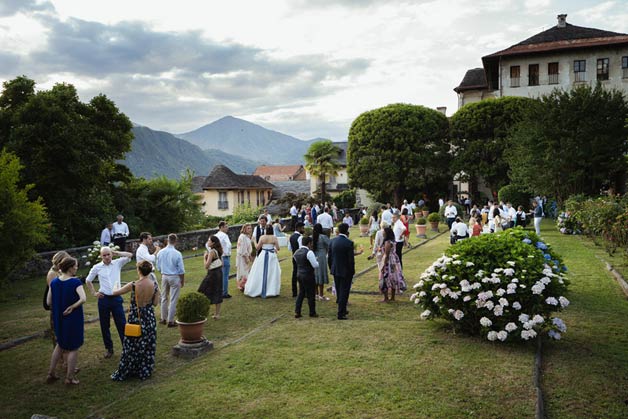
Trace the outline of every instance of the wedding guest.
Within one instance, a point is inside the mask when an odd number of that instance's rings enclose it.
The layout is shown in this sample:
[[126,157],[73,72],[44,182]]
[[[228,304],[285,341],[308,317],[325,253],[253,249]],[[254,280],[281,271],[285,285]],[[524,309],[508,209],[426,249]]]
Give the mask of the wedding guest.
[[64,251],[60,251],[54,254],[51,261],[52,265],[47,274],[46,281],[47,285],[43,301],[44,305],[44,309],[50,311],[50,327],[53,349],[56,345],[56,337],[54,331],[53,315],[52,314],[51,308],[48,302],[48,295],[50,291],[50,284],[53,280],[61,275],[61,273],[59,269],[59,265],[63,259],[70,257],[68,253]]
[[160,250],[160,246],[155,246],[155,250],[151,255],[149,248],[153,243],[153,239],[151,233],[147,232],[142,232],[139,237],[140,243],[136,251],[136,261],[139,265],[140,262],[147,261],[154,267],[155,262],[157,254]]
[[249,271],[253,260],[253,252],[251,236],[252,232],[252,226],[249,224],[244,224],[241,229],[240,235],[237,242],[236,263],[237,275],[236,273],[237,286],[240,291],[243,292],[248,276]]
[[379,226],[378,215],[378,211],[374,209],[369,219],[369,223],[368,228],[370,240],[370,249],[373,249],[373,244],[375,236],[380,227]]
[[398,209],[393,212],[392,224],[391,227],[394,233],[395,239],[396,252],[400,263],[403,268],[402,253],[405,241],[405,232],[407,229],[400,219],[400,215]]
[[404,287],[405,282],[403,278],[402,268],[396,253],[395,235],[393,231],[389,226],[384,229],[384,239],[382,263],[382,267],[379,274],[379,288],[384,297],[380,302],[389,302],[388,292],[390,292],[390,301],[395,301],[395,294],[399,294]]
[[265,234],[266,228],[268,222],[266,217],[262,215],[258,217],[258,222],[257,226],[253,229],[252,238],[252,243],[254,247],[257,247],[258,241],[261,237],[261,236]]
[[285,235],[284,231],[286,227],[282,225],[279,218],[277,217],[273,223],[273,225],[272,223],[274,235],[277,237],[285,237]]
[[84,319],[82,306],[86,300],[86,295],[81,280],[75,276],[78,269],[78,261],[71,257],[67,257],[59,263],[60,275],[50,282],[50,291],[47,296],[47,302],[51,309],[57,343],[52,354],[46,383],[55,382],[58,378],[55,374],[56,367],[64,352],[67,352],[67,360],[65,384],[76,385],[80,383],[75,374],[78,358],[78,350],[82,346],[84,338]]
[[405,228],[405,230],[403,234],[404,242],[404,246],[410,248],[412,247],[409,241],[409,237],[410,233],[409,228],[409,212],[407,207],[401,211],[400,219]]
[[471,217],[469,221],[469,226],[472,233],[471,236],[477,236],[481,235],[482,227],[479,223],[476,218],[472,217]]
[[[303,235],[304,231],[304,224],[301,222],[297,222],[294,233],[290,236],[289,241],[289,248],[293,256],[296,251],[300,248]],[[292,297],[298,297],[298,289],[297,268],[296,261],[292,258],[292,289]]]
[[373,249],[371,255],[369,255],[367,259],[371,260],[374,256],[376,258],[376,262],[378,267],[378,271],[381,271],[382,267],[383,250],[385,229],[390,226],[383,220],[380,224],[380,230],[378,230],[375,236]]
[[220,314],[221,304],[223,300],[222,279],[222,273],[221,269],[223,260],[222,257],[223,250],[219,239],[215,235],[209,237],[206,245],[207,251],[204,255],[204,266],[207,271],[207,274],[200,285],[198,291],[206,296],[209,300],[211,304],[215,305],[215,313],[212,317],[219,320]]
[[537,235],[540,235],[540,226],[543,216],[543,209],[535,199],[532,203],[533,207],[534,227]]
[[446,207],[445,206],[444,214],[445,218],[446,218],[449,229],[451,230],[453,222],[454,222],[458,214],[457,213],[457,209],[451,200],[449,200]]
[[[230,260],[232,244],[228,235],[229,228],[227,222],[223,220],[219,222],[218,226],[219,230],[215,235],[217,236],[221,243],[222,249],[223,249],[222,258],[223,298],[232,298],[228,291],[229,278],[230,274]],[[266,225],[267,216],[261,215],[259,219],[264,220],[264,225]]]
[[113,223],[108,223],[105,227],[101,232],[100,238],[100,242],[102,246],[108,245],[113,242]]
[[314,268],[315,275],[316,295],[316,299],[322,301],[329,301],[328,297],[324,296],[324,291],[325,285],[329,283],[329,279],[327,263],[327,257],[330,241],[329,237],[325,235],[321,223],[316,223],[313,228],[312,243],[311,247],[315,255],[319,266]]
[[526,214],[524,211],[522,206],[518,206],[518,208],[515,217],[515,225],[517,226],[526,227],[527,222],[526,218]]
[[[297,276],[299,284],[299,292],[295,304],[295,318],[302,318],[301,310],[304,297],[308,299],[309,317],[318,317],[316,311],[315,288],[315,270],[321,266],[312,250],[313,246],[311,237],[304,237],[300,248],[295,252],[293,257],[297,266]],[[320,224],[316,224],[315,227],[320,226]],[[322,237],[326,236],[319,233]]]
[[298,211],[296,206],[297,205],[293,203],[293,204],[289,211],[290,212],[291,220],[291,230],[294,231],[296,227],[296,223],[298,222]]
[[343,223],[347,224],[349,227],[349,228],[353,226],[354,223],[352,218],[348,212],[347,211],[343,219]]
[[128,226],[123,220],[124,218],[120,213],[117,217],[117,221],[112,225],[113,239],[113,243],[122,251],[126,251],[126,241],[130,233]]
[[161,308],[161,324],[167,324],[167,326],[172,328],[176,326],[174,319],[176,311],[176,307],[180,293],[180,289],[185,285],[185,270],[181,253],[175,247],[178,239],[175,233],[168,234],[168,243],[166,247],[160,251],[157,261],[157,267],[161,274],[162,283]]
[[463,240],[469,237],[469,230],[467,224],[463,222],[461,218],[457,216],[455,223],[455,227],[452,227],[452,234],[454,237],[454,243],[458,241],[459,240]]
[[323,211],[317,218],[318,223],[322,226],[322,233],[328,237],[330,237],[333,230],[333,218],[328,211],[330,211],[328,207],[325,207]]
[[112,373],[111,378],[116,381],[122,381],[131,376],[144,380],[151,376],[155,365],[156,337],[156,322],[154,307],[160,302],[160,295],[158,285],[152,276],[153,266],[149,261],[145,260],[138,263],[136,268],[138,279],[113,292],[113,295],[120,295],[131,292],[128,322],[132,324],[139,324],[141,328],[141,335],[136,337],[124,336],[122,353],[118,369]]

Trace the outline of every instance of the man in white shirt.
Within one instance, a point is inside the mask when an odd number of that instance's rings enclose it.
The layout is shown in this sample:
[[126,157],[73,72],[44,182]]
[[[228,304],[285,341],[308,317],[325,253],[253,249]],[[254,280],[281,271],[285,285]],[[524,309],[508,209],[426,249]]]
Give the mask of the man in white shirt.
[[312,237],[303,237],[301,247],[294,253],[293,258],[295,262],[297,270],[297,277],[299,285],[299,292],[295,304],[295,318],[302,318],[301,310],[304,297],[308,299],[309,313],[309,317],[318,317],[315,306],[315,269],[320,266],[312,249]]
[[317,222],[320,223],[323,229],[323,234],[327,235],[329,238],[333,229],[333,219],[331,215],[329,213],[329,208],[325,206],[324,212],[320,214],[317,218]]
[[267,208],[264,208],[263,213],[260,217],[265,217],[268,224],[272,223],[272,218],[270,214],[269,213]]
[[452,239],[452,244],[460,240],[465,239],[469,237],[469,232],[467,224],[463,222],[461,218],[457,217],[452,227],[451,233]]
[[117,217],[117,221],[113,224],[112,228],[113,236],[113,241],[114,245],[118,246],[121,251],[126,251],[126,240],[130,233],[128,226],[123,220],[124,218],[120,213]]
[[100,240],[101,245],[104,246],[108,245],[113,242],[113,238],[112,223],[108,223],[105,228],[101,231]]
[[[108,247],[101,247],[100,254],[103,262],[98,263],[92,267],[86,279],[86,282],[92,295],[98,298],[98,310],[102,337],[106,352],[104,358],[111,358],[113,354],[113,343],[110,332],[110,318],[112,315],[122,344],[124,337],[124,330],[126,322],[123,304],[123,298],[120,296],[113,296],[112,293],[121,287],[120,282],[121,268],[131,260],[132,254],[128,252],[117,251],[113,251]],[[99,280],[99,291],[96,292],[92,282],[97,276]],[[120,258],[112,260],[114,254]]]
[[295,203],[294,203],[290,209],[291,223],[291,230],[294,231],[295,231],[297,222],[298,222],[298,210]]
[[404,232],[406,231],[406,227],[400,219],[400,215],[398,209],[393,212],[392,218],[393,224],[392,224],[395,237],[395,250],[400,262],[401,267],[403,267],[402,258],[402,252],[404,244]]
[[[161,248],[156,245],[155,250],[153,254],[150,253],[149,248],[153,243],[152,235],[148,232],[141,232],[139,238],[141,242],[136,251],[136,263],[140,264],[139,263],[143,261],[148,261],[154,268],[157,255]],[[150,276],[154,281],[158,281],[153,271]]]
[[457,212],[457,208],[454,206],[452,201],[450,200],[445,208],[444,213],[445,218],[446,218],[449,229],[451,230],[453,222],[454,222],[458,214]]
[[389,203],[385,206],[387,207],[382,207],[383,210],[381,218],[383,219],[381,220],[385,222],[389,225],[392,225],[393,221],[392,218],[392,212],[390,203]]
[[[227,233],[229,229],[226,221],[221,221],[218,225],[219,231],[215,235],[220,241],[223,250],[222,261],[223,287],[223,298],[231,298],[231,296],[228,292],[228,285],[230,270],[230,260],[232,244]],[[263,214],[260,219],[264,217]]]
[[515,223],[517,212],[512,206],[511,202],[507,202],[506,205],[508,212],[508,214],[509,228],[513,228],[515,225]]

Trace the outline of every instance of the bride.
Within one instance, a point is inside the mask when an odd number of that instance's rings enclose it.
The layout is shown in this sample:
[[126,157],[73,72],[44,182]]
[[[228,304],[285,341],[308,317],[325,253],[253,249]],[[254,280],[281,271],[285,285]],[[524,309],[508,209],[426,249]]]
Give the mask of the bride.
[[278,259],[277,253],[279,249],[278,239],[273,235],[273,227],[269,225],[265,229],[265,234],[260,237],[256,246],[257,252],[257,256],[249,272],[248,279],[245,285],[244,294],[250,297],[256,297],[260,296],[263,298],[277,296],[280,294],[281,279],[281,270]]

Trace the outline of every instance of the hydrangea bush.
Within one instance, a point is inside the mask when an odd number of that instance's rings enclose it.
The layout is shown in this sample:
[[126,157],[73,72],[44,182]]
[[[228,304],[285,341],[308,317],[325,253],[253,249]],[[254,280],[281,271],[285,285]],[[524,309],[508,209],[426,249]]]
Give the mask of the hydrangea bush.
[[460,241],[453,245],[420,276],[420,281],[414,285],[415,293],[410,297],[423,311],[420,317],[427,319],[440,317],[452,322],[455,328],[466,333],[483,336],[492,341],[526,341],[545,331],[554,339],[559,339],[566,330],[565,322],[551,314],[568,306],[569,302],[564,296],[568,283],[565,274],[567,270],[560,257],[535,234],[517,227],[500,233],[483,235]]

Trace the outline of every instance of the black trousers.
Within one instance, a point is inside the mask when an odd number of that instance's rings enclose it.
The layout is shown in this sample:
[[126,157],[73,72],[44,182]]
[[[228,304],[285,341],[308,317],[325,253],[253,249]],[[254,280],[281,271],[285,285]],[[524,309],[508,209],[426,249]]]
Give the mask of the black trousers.
[[298,295],[298,290],[297,285],[298,281],[297,276],[297,264],[293,257],[292,259],[292,269],[293,267],[292,274],[292,296],[295,297]]
[[347,315],[347,305],[350,291],[352,283],[352,278],[334,276],[334,280],[336,289],[338,309],[338,318],[343,317]]
[[291,216],[291,229],[292,231],[296,231],[297,218],[299,218],[296,216]]
[[309,315],[311,316],[316,314],[315,289],[315,280],[314,276],[306,277],[298,276],[299,292],[296,300],[295,309],[295,314],[301,314],[302,304],[305,297],[308,301],[309,311]]
[[125,252],[126,250],[126,237],[119,237],[113,239],[113,243],[114,245],[119,246],[119,251]]
[[401,267],[403,267],[402,256],[402,252],[404,244],[404,242],[396,242],[395,245],[395,251],[399,259],[399,260]]

